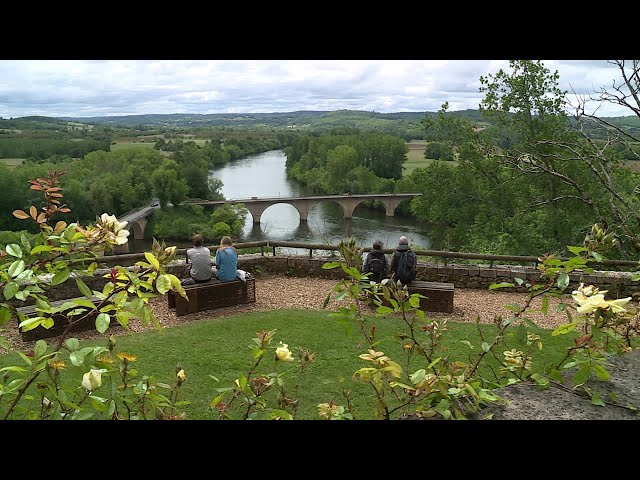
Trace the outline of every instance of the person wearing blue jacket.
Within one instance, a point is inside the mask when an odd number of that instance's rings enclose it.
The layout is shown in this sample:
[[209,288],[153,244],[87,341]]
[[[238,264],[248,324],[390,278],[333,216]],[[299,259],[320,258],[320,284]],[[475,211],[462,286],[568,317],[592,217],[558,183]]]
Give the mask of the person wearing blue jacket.
[[238,256],[236,250],[232,245],[232,239],[228,236],[222,236],[220,246],[217,250],[215,257],[215,262],[217,269],[216,278],[221,281],[230,281],[236,279],[237,273]]

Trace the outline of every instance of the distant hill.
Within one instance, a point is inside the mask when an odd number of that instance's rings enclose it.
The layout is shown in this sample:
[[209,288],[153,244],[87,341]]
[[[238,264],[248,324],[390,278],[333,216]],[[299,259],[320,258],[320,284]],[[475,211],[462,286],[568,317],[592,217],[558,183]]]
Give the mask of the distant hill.
[[[94,125],[107,128],[138,129],[142,130],[151,129],[199,129],[208,127],[277,128],[318,132],[337,129],[358,129],[364,131],[377,131],[399,135],[407,140],[423,138],[424,132],[420,121],[427,116],[436,116],[438,112],[405,112],[385,113],[351,110],[336,110],[334,111],[307,111],[256,113],[189,114],[184,113],[133,115],[97,117],[49,117],[35,116],[10,119],[0,119],[0,134],[2,129],[10,129],[39,130],[82,129],[81,125]],[[637,135],[640,131],[640,118],[633,116],[605,118],[608,122]],[[447,115],[462,117],[478,124],[490,124],[479,110],[469,109],[459,111],[447,112]],[[604,133],[592,126],[590,133],[597,137]]]

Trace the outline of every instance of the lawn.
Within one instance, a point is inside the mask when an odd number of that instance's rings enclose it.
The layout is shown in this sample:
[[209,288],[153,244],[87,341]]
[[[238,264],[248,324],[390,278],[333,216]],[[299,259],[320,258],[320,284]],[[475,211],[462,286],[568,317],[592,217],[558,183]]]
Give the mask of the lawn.
[[0,159],[0,163],[4,164],[10,167],[10,168],[14,168],[17,166],[21,165],[25,159],[23,158],[2,158],[4,159]]
[[[187,380],[182,387],[179,399],[192,401],[185,408],[189,419],[214,419],[215,415],[208,410],[210,401],[216,396],[215,386],[231,386],[238,376],[248,371],[251,360],[251,340],[259,330],[277,330],[272,347],[282,341],[288,345],[294,356],[298,357],[297,346],[303,346],[316,354],[316,360],[300,383],[300,406],[297,419],[317,419],[317,404],[332,401],[345,405],[342,387],[351,390],[356,419],[372,419],[375,407],[370,386],[355,383],[351,379],[353,372],[369,363],[358,358],[364,351],[360,334],[355,329],[352,336],[347,335],[342,325],[322,311],[296,310],[275,310],[210,320],[167,329],[162,332],[148,332],[118,337],[115,352],[126,351],[140,355],[135,365],[140,375],[153,373],[160,382],[173,383],[176,364],[180,363],[186,372]],[[406,368],[406,356],[397,337],[400,328],[399,319],[375,319],[376,337],[380,342],[377,348]],[[448,344],[452,358],[466,360],[470,350],[461,342],[468,339],[474,346],[474,352],[480,351],[480,343],[475,324],[449,323]],[[540,330],[544,346],[544,356],[536,351],[533,364],[542,369],[542,364],[560,360],[570,339],[566,337],[551,337],[549,331]],[[286,372],[286,385],[291,390],[297,377],[296,363],[274,363],[272,355],[266,355],[257,372],[270,373],[276,366],[278,372]],[[22,363],[16,352],[0,357],[0,367]],[[415,357],[410,372],[426,366]],[[490,336],[496,331],[494,326],[482,325],[483,332]],[[515,337],[506,339],[510,348],[519,348]],[[105,341],[82,342],[88,345],[106,344]],[[208,376],[213,375],[220,379],[219,385]],[[88,371],[88,367],[78,367],[83,372]],[[64,374],[75,368],[70,365]],[[490,375],[488,368],[483,374]]]

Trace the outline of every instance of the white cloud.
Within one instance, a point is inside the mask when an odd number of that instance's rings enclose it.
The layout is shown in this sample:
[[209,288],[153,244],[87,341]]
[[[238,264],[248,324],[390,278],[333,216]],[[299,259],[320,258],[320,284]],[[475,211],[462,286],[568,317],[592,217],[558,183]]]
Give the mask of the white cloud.
[[[216,113],[281,112],[301,110],[327,110],[348,109],[387,112],[437,110],[447,100],[451,110],[478,108],[481,98],[479,77],[509,66],[506,60],[460,60],[235,60],[213,61],[188,60],[100,61],[57,60],[37,61],[0,61],[0,116],[5,118],[32,115],[63,116],[94,116],[157,113]],[[566,61],[544,61],[547,67],[560,72],[560,88],[584,95],[611,83],[617,75],[617,69],[603,61]],[[598,111],[602,115],[629,115],[630,111],[608,107]]]

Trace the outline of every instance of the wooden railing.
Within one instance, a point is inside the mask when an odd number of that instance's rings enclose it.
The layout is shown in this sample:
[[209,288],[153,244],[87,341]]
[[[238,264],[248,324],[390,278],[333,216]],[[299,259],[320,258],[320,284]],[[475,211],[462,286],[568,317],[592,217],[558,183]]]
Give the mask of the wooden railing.
[[[531,263],[537,266],[539,259],[535,256],[514,256],[459,252],[432,250],[423,250],[413,249],[418,256],[441,257],[446,265],[450,259],[464,259],[490,261],[492,266],[494,262],[502,263],[507,262],[526,264]],[[266,240],[262,241],[238,243],[233,246],[237,249],[242,250],[260,248],[261,255],[265,256],[265,249],[271,249],[272,256],[277,256],[277,247],[309,250],[309,256],[313,257],[313,250],[328,251],[338,251],[337,245],[316,244],[299,242],[279,241],[272,241]],[[131,254],[109,255],[96,258],[95,261],[101,263],[114,264],[131,261],[144,260],[144,253],[133,253]],[[614,267],[640,267],[639,262],[622,260],[603,260],[599,265]],[[184,256],[187,249],[177,249],[177,256]],[[384,253],[393,253],[396,249],[383,249]],[[362,251],[369,252],[371,247],[364,247]],[[218,246],[211,246],[213,252]]]

